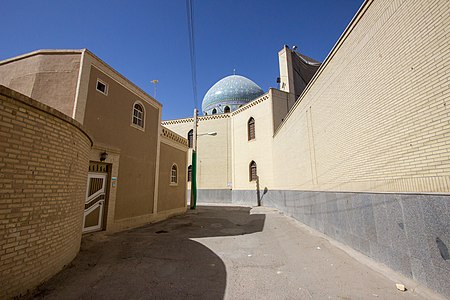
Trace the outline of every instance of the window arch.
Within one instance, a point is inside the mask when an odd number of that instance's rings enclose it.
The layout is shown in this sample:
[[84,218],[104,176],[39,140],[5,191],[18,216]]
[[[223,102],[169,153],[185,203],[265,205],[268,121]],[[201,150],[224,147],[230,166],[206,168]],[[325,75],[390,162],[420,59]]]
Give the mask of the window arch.
[[258,176],[257,175],[257,166],[255,161],[251,161],[249,165],[249,181],[256,181]]
[[170,179],[170,184],[177,184],[178,182],[178,169],[176,164],[173,164],[171,168]]
[[144,128],[145,117],[145,113],[144,106],[139,102],[135,102],[133,106],[132,123],[135,127]]
[[253,117],[251,117],[248,121],[248,139],[249,141],[255,139],[255,121]]
[[229,106],[225,106],[224,111],[224,113],[229,113],[230,111],[230,107]]
[[192,165],[189,165],[188,168],[188,172],[187,181],[190,182],[192,181]]
[[193,148],[193,129],[191,129],[188,133],[188,146],[189,148]]
[[212,111],[212,114],[216,114],[217,112],[216,108],[215,107]]

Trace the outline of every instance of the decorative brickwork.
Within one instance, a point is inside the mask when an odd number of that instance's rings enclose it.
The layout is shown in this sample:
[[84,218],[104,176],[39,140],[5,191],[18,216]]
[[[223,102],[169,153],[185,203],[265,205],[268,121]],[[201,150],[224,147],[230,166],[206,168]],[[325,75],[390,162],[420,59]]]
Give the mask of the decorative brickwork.
[[256,105],[261,103],[266,100],[269,99],[269,95],[267,93],[245,105],[233,112],[232,111],[232,116],[233,116],[250,108]]
[[[199,116],[198,118],[198,122],[200,122],[210,120],[222,119],[226,119],[230,117],[231,113],[227,113],[223,114],[220,114],[204,116]],[[183,119],[168,120],[161,122],[162,126],[177,124],[189,123],[193,123],[193,118],[185,118]]]
[[58,272],[75,257],[80,247],[83,212],[88,166],[88,155],[92,142],[89,137],[81,128],[79,124],[61,113],[45,105],[0,85],[0,299],[11,298],[25,293]]
[[164,127],[162,127],[162,130],[161,135],[175,142],[185,146],[188,146],[188,142],[187,139]]

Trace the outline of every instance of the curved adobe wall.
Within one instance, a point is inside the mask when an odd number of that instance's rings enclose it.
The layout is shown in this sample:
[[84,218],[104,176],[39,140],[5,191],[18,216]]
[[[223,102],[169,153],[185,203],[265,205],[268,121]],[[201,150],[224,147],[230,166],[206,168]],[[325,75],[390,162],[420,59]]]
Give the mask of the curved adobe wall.
[[89,137],[81,128],[79,124],[56,110],[0,85],[0,287],[0,299],[10,298],[26,292],[57,273],[76,256],[80,246],[82,221],[88,166],[88,156],[92,143]]

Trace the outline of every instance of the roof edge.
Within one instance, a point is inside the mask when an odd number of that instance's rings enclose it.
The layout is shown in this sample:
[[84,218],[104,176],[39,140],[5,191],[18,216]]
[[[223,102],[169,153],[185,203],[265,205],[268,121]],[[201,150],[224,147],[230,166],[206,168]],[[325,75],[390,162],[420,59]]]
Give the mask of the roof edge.
[[292,107],[286,115],[283,121],[279,125],[275,131],[273,135],[275,137],[288,121],[293,113],[300,104],[311,87],[320,76],[329,63],[358,23],[367,10],[370,6],[374,0],[365,0],[360,7],[347,26],[334,45],[330,51],[325,59],[319,67],[316,72],[307,85]]
[[134,83],[111,66],[88,49],[83,47],[82,49],[43,49],[37,50],[17,56],[1,61],[0,60],[0,65],[1,65],[17,61],[31,57],[39,55],[49,55],[80,54],[87,53],[96,60],[112,71],[116,75],[124,80],[130,84],[140,92],[153,101],[158,107],[162,109],[163,105],[153,97],[146,92],[141,88]]
[[10,58],[0,61],[0,65],[16,61],[30,57],[38,55],[47,54],[81,54],[88,49],[84,48],[82,49],[41,49],[37,50],[27,53],[23,54]]
[[152,100],[158,106],[162,109],[163,105],[153,97],[146,92],[141,88],[134,83],[110,65],[96,55],[88,49],[86,48],[81,50],[94,58],[96,60],[108,68],[118,76],[130,84],[140,92],[144,94],[144,95]]

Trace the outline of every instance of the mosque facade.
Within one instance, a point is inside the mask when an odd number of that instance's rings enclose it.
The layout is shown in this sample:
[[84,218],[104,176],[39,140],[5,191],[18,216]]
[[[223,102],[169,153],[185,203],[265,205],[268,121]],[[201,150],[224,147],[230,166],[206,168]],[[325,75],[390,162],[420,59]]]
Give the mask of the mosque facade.
[[[324,61],[320,64],[296,50],[285,47],[278,54],[280,67],[279,86],[256,96],[243,87],[244,83],[259,92],[259,87],[247,78],[229,76],[216,83],[205,96],[198,124],[197,181],[199,202],[214,202],[272,206],[286,214],[406,276],[410,277],[445,296],[450,298],[450,259],[448,252],[450,245],[450,118],[448,99],[449,77],[447,73],[450,57],[448,42],[448,1],[434,0],[426,6],[414,1],[365,1]],[[193,128],[193,118],[162,121],[162,125],[188,139]],[[201,135],[209,132],[217,132],[217,136]]]

